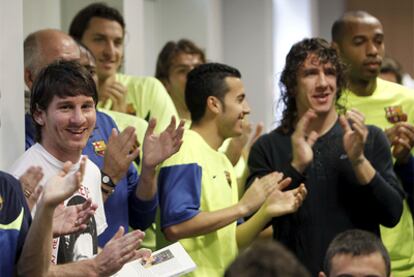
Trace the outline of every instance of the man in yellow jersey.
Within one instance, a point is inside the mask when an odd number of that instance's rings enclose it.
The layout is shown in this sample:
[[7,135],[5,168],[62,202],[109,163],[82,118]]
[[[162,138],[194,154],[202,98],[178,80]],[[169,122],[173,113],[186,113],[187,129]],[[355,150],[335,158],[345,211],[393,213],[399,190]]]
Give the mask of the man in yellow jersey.
[[[159,176],[160,227],[156,229],[164,232],[157,234],[157,247],[162,247],[161,243],[168,243],[164,240],[180,241],[198,266],[191,276],[204,276],[209,277],[222,276],[228,264],[234,260],[239,248],[245,248],[274,216],[279,216],[296,211],[307,192],[303,185],[293,190],[280,191],[291,182],[289,178],[283,179],[282,174],[273,172],[255,181],[239,201],[237,183],[233,166],[223,153],[217,151],[224,140],[241,134],[243,118],[251,111],[246,100],[240,73],[237,69],[221,64],[212,63],[200,65],[189,73],[185,91],[185,100],[191,114],[192,124],[189,130],[185,130],[181,150],[161,164]],[[244,223],[237,225],[237,220],[250,215],[256,211],[258,212]]]
[[151,118],[157,118],[156,132],[160,132],[166,128],[169,124],[172,116],[178,117],[177,112],[171,99],[163,86],[159,81],[152,77],[139,77],[118,73],[120,67],[123,59],[124,51],[125,23],[123,18],[119,11],[102,3],[93,3],[80,11],[73,19],[69,29],[69,34],[76,40],[80,41],[88,47],[96,58],[97,74],[98,75],[99,99],[98,107],[104,107],[116,111],[135,115],[148,121]]
[[390,254],[392,269],[394,276],[414,276],[414,242],[413,219],[408,203],[412,200],[413,182],[404,182],[407,174],[412,174],[412,157],[410,153],[414,144],[414,93],[408,89],[396,84],[378,78],[383,57],[385,51],[383,27],[378,19],[364,11],[354,11],[346,13],[332,25],[332,44],[337,50],[343,60],[349,67],[347,75],[349,80],[348,89],[344,91],[341,101],[347,108],[355,108],[362,112],[365,116],[366,123],[376,125],[386,131],[389,140],[392,145],[392,153],[395,160],[394,169],[402,181],[405,191],[411,195],[404,202],[403,214],[398,225],[391,229],[381,228],[381,236]]

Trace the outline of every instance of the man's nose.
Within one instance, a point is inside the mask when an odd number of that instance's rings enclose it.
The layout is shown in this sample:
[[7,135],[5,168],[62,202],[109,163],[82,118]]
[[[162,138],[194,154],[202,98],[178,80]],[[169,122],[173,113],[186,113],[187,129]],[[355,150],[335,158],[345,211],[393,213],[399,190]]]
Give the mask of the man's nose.
[[71,121],[71,123],[78,124],[80,125],[84,123],[86,119],[85,115],[81,108],[78,108],[74,109],[73,113],[70,119]]
[[377,56],[378,54],[378,46],[373,42],[369,42],[368,44],[367,42],[366,50],[366,54],[369,56]]
[[115,52],[115,46],[113,42],[112,41],[108,41],[105,45],[104,52],[105,55],[109,56],[113,56]]

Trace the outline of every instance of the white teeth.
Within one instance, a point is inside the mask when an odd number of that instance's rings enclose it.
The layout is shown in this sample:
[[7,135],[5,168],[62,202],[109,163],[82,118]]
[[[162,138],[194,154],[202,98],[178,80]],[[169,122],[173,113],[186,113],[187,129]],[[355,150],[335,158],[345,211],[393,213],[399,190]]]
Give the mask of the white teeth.
[[74,130],[68,129],[69,132],[76,134],[81,134],[87,129],[78,130]]

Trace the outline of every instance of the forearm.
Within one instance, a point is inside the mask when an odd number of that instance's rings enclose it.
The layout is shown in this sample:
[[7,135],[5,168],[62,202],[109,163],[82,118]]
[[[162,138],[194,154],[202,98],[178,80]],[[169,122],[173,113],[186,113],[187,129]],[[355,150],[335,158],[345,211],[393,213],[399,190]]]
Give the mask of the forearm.
[[42,202],[38,204],[38,205],[36,214],[27,236],[17,267],[18,276],[45,276],[49,269],[51,255],[52,229],[52,223],[54,208],[46,205]]
[[228,147],[225,152],[225,154],[232,164],[234,166],[236,165],[242,155],[243,150],[245,143],[242,138],[236,137],[238,138],[232,138],[229,143]]
[[92,277],[99,276],[96,264],[93,259],[89,259],[80,261],[77,262],[58,265],[51,265],[49,270],[48,277],[74,277],[83,276]]
[[242,249],[250,245],[251,243],[266,226],[270,220],[264,211],[264,206],[261,207],[257,213],[256,213],[248,220],[242,224],[238,225],[236,233],[236,238],[239,249]]
[[147,201],[152,200],[155,196],[157,192],[156,176],[156,172],[155,167],[149,167],[144,164],[143,164],[141,176],[140,176],[138,185],[137,186],[135,194],[137,198],[143,201]]
[[361,157],[352,162],[351,160],[351,164],[358,181],[361,185],[366,185],[370,183],[374,177],[374,176],[376,172],[375,168],[373,167],[369,160],[368,161],[365,157]]
[[192,218],[188,220],[181,223],[170,226],[165,228],[164,232],[168,240],[172,241],[176,241],[180,239],[199,236],[207,234],[215,231],[226,226],[247,215],[248,213],[247,209],[238,204],[217,211],[209,212],[201,212]]
[[136,197],[135,192],[130,195],[128,200],[129,224],[133,229],[137,229],[144,230],[146,229],[154,222],[158,205],[158,198],[156,197],[148,201],[142,201]]
[[403,191],[399,188],[397,183],[393,183],[393,180],[383,178],[379,173],[376,173],[372,181],[368,184],[367,189],[369,189],[370,193],[373,197],[374,201],[372,204],[375,208],[373,209],[377,215],[379,215],[380,224],[381,224],[387,227],[393,227],[398,223],[402,213],[403,207]]

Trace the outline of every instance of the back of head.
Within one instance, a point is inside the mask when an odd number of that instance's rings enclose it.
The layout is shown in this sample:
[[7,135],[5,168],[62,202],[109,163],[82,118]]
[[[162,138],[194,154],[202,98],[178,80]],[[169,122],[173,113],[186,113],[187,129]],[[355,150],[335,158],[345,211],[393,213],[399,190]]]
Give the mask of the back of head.
[[173,41],[167,42],[164,46],[159,54],[157,59],[155,77],[161,81],[167,80],[169,76],[169,71],[171,67],[173,59],[179,54],[182,53],[188,54],[199,55],[202,63],[206,62],[204,51],[200,48],[193,42],[187,39],[182,39],[177,42]]
[[199,122],[205,114],[208,97],[213,96],[217,98],[223,103],[225,95],[228,91],[228,87],[225,78],[230,77],[241,78],[241,74],[237,69],[227,65],[218,63],[207,63],[199,66],[194,69],[188,74],[185,92],[185,98],[186,104],[191,114],[191,120],[194,122]]
[[[286,58],[286,62],[280,78],[281,100],[284,104],[285,108],[283,112],[282,121],[279,129],[286,133],[294,129],[294,123],[297,118],[296,96],[297,82],[297,78],[300,67],[302,66],[308,56],[312,54],[319,58],[319,60],[322,64],[331,63],[335,69],[336,73],[336,78],[337,86],[336,97],[338,100],[346,83],[345,81],[344,66],[338,57],[336,50],[332,48],[330,44],[325,40],[321,38],[307,38],[298,42],[292,46]],[[337,103],[338,108],[340,108]]]
[[260,241],[256,242],[238,256],[234,262],[230,265],[225,274],[225,277],[254,277],[258,276],[263,277],[310,277],[310,274],[291,252],[287,250],[284,246],[274,241],[269,241]]
[[331,33],[332,41],[337,43],[339,44],[340,43],[343,36],[346,28],[345,27],[348,22],[352,20],[367,18],[376,18],[367,12],[358,10],[359,11],[349,11],[345,13],[338,19],[334,22],[331,29]]
[[69,34],[76,40],[81,41],[84,33],[87,28],[90,21],[93,17],[97,17],[106,19],[118,22],[121,26],[125,35],[125,23],[123,17],[120,12],[116,9],[111,7],[104,3],[93,3],[79,11],[73,19],[70,25],[69,30]]
[[386,270],[387,276],[390,276],[390,258],[388,253],[380,238],[369,232],[361,230],[348,230],[336,236],[330,244],[327,251],[324,262],[324,271],[328,277],[332,269],[332,259],[337,255],[349,255],[353,257],[364,256],[376,253],[380,253],[384,261],[385,266]]
[[402,68],[400,64],[395,60],[389,57],[385,57],[382,61],[380,72],[382,74],[393,74],[395,77],[395,79],[398,84],[402,84]]

